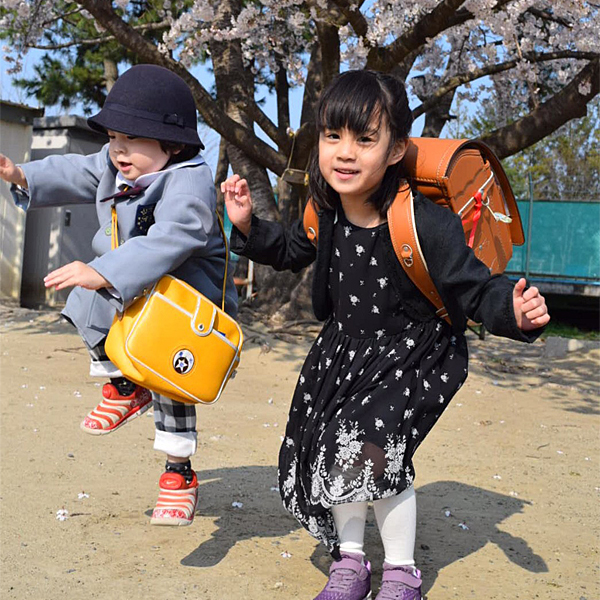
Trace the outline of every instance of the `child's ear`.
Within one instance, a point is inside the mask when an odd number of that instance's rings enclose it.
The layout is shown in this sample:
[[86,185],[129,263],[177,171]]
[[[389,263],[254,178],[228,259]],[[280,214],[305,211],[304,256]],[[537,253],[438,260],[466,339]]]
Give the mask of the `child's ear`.
[[396,142],[390,153],[388,160],[388,166],[391,165],[396,164],[401,161],[405,154],[408,146],[408,140],[403,139]]

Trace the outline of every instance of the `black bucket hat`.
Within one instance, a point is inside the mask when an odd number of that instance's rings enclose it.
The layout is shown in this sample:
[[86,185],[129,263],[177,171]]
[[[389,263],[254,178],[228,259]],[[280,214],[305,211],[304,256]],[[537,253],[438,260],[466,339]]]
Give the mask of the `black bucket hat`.
[[196,146],[200,150],[204,148],[197,131],[197,119],[195,103],[190,89],[183,79],[168,69],[155,65],[141,64],[132,67],[119,77],[110,91],[100,112],[87,120],[89,127],[104,132],[111,130],[129,135]]

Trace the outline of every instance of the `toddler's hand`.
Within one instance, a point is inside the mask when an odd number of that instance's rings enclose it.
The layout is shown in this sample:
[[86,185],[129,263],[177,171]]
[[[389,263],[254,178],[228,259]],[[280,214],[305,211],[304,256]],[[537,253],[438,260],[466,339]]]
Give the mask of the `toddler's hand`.
[[44,279],[45,288],[54,286],[57,291],[68,287],[79,286],[86,289],[95,290],[106,287],[112,287],[110,283],[94,269],[81,261],[75,261],[49,273]]
[[250,191],[246,180],[239,177],[239,175],[233,175],[221,184],[221,191],[224,195],[224,199],[228,215],[231,221],[244,235],[248,236],[251,228],[252,202]]
[[27,189],[27,181],[21,168],[15,165],[11,159],[0,153],[0,178],[7,182],[16,184]]
[[526,280],[522,277],[516,284],[513,291],[513,304],[516,321],[519,328],[524,331],[529,331],[546,325],[550,320],[550,316],[544,298],[536,287],[532,287],[524,291],[526,286]]

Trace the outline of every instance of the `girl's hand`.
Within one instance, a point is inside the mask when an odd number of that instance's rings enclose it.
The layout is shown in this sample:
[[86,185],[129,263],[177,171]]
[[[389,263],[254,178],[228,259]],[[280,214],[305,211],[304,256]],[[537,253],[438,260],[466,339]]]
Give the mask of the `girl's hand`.
[[0,153],[0,178],[7,182],[15,184],[25,188],[28,188],[27,181],[21,168],[15,165],[11,159]]
[[68,287],[77,286],[92,290],[96,290],[107,287],[112,287],[110,283],[94,269],[81,261],[75,261],[64,266],[49,273],[44,279],[45,288],[54,287],[57,291]]
[[546,325],[550,320],[545,300],[536,287],[532,287],[524,291],[526,286],[526,280],[522,277],[516,284],[513,291],[513,304],[516,321],[519,328],[524,331],[529,331]]
[[239,175],[233,175],[221,184],[221,191],[224,195],[224,200],[229,218],[234,225],[247,237],[251,230],[252,201],[250,191],[246,180],[239,177]]

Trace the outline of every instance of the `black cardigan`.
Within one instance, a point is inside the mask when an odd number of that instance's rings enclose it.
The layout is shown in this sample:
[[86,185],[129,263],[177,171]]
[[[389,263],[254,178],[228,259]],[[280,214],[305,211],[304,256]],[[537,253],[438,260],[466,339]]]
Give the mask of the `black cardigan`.
[[[414,197],[416,225],[420,243],[432,279],[451,318],[453,334],[461,334],[465,331],[468,318],[484,325],[487,330],[494,334],[525,342],[532,342],[539,336],[543,327],[527,333],[517,327],[514,315],[512,291],[514,286],[504,275],[491,275],[487,266],[476,258],[472,250],[467,246],[460,218],[448,209],[437,205],[419,193]],[[299,271],[316,260],[312,290],[313,311],[319,320],[325,320],[332,313],[332,304],[327,285],[328,279],[335,211],[320,210],[319,215],[319,236],[316,250],[305,234],[302,220],[296,220],[287,231],[280,223],[263,220],[253,215],[251,229],[248,238],[233,226],[231,236],[231,250],[258,263],[270,265],[277,270]],[[388,228],[382,228],[382,233],[387,265],[391,282],[402,303],[402,307],[410,317],[419,321],[426,321],[436,318],[434,307],[412,282],[401,266],[393,248]]]

